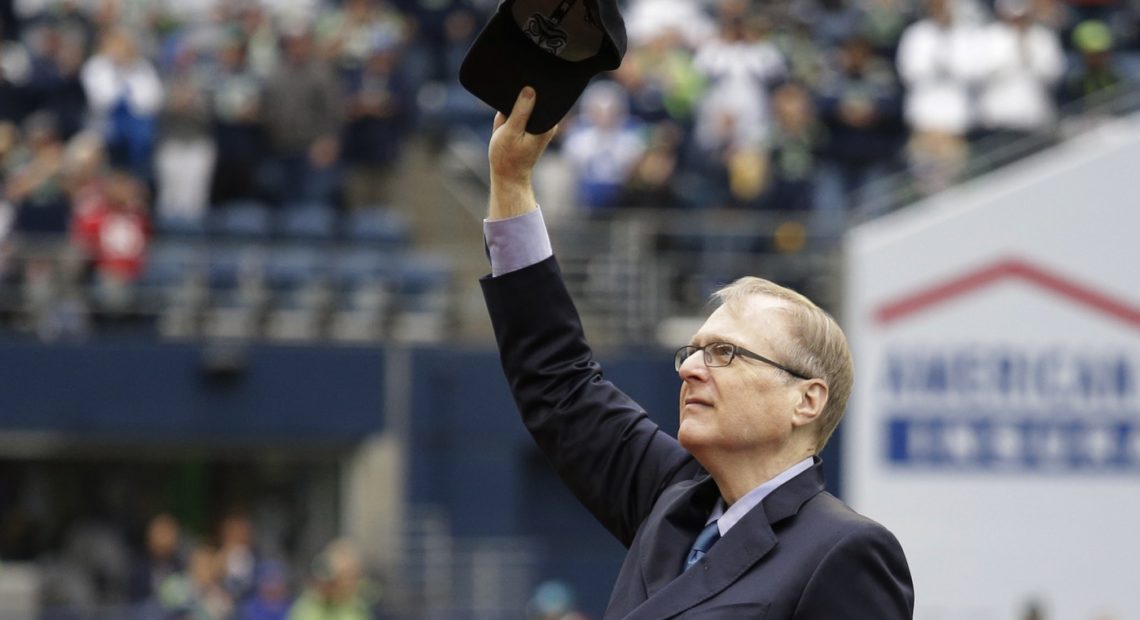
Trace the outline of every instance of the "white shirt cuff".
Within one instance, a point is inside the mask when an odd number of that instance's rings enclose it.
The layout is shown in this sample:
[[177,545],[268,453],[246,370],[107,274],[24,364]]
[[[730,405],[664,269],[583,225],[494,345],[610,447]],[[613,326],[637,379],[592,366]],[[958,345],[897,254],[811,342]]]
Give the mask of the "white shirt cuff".
[[485,240],[491,265],[492,276],[495,277],[539,263],[554,254],[540,208],[521,215],[497,220],[485,219],[483,224]]

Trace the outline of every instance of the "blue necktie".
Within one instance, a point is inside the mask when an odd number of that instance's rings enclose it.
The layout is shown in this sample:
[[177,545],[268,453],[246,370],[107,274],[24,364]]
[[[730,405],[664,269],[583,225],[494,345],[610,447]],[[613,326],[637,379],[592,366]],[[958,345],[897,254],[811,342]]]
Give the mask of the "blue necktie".
[[720,537],[720,534],[716,520],[708,525],[698,534],[686,559],[684,570],[687,570],[697,563],[709,551],[713,545]]

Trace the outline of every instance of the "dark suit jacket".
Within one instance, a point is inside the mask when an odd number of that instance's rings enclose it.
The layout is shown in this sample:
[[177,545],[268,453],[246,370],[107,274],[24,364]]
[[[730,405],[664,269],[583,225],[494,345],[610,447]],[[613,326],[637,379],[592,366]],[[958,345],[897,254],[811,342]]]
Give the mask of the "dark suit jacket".
[[629,549],[604,617],[608,619],[657,620],[672,618],[854,619],[893,620],[912,617],[913,591],[909,569],[899,542],[884,527],[860,515],[824,490],[820,462],[774,491],[718,541],[700,563],[682,574],[682,561],[720,494],[713,480],[674,438],[660,430],[633,400],[604,379],[584,338],[578,315],[562,280],[554,257],[525,269],[482,281],[505,373],[526,426],[576,496]]

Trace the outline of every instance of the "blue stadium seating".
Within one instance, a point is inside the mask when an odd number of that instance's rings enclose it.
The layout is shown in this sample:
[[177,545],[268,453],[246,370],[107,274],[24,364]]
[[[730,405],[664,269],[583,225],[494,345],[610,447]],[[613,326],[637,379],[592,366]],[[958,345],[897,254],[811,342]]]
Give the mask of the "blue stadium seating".
[[290,290],[316,280],[323,280],[331,269],[331,265],[324,250],[311,245],[295,244],[273,248],[265,265],[265,280],[268,287],[274,290]]
[[209,228],[212,236],[234,239],[264,239],[268,237],[271,231],[271,212],[269,207],[262,203],[254,201],[240,201],[221,205],[211,214]]
[[206,220],[202,218],[194,218],[182,216],[174,216],[159,213],[154,220],[154,227],[157,234],[162,237],[169,238],[200,238],[205,236],[208,232]]
[[181,282],[190,274],[204,265],[205,249],[200,245],[176,239],[158,241],[150,247],[146,260],[145,268],[138,281],[139,286],[147,288],[161,288],[173,286]]
[[300,203],[286,206],[276,219],[275,231],[278,237],[289,240],[332,240],[337,234],[337,215],[333,206],[321,203]]
[[407,248],[411,241],[408,223],[402,215],[388,208],[371,208],[351,212],[344,218],[343,235],[347,240],[366,243],[371,247],[394,250]]

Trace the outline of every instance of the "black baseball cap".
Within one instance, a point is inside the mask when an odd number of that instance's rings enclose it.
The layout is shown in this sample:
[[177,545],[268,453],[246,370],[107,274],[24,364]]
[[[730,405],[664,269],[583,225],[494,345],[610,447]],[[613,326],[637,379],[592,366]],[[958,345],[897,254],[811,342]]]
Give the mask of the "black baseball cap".
[[534,134],[544,133],[558,123],[571,108],[594,75],[619,67],[627,45],[624,23],[617,7],[617,0],[503,0],[465,56],[459,72],[460,83],[469,91],[500,112],[509,114],[519,93],[524,86],[532,86],[537,91],[536,106],[527,124],[527,131]]

